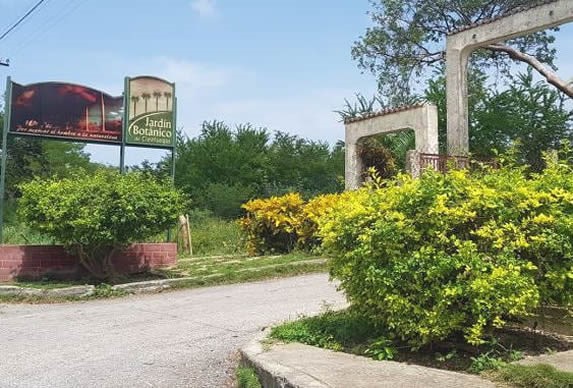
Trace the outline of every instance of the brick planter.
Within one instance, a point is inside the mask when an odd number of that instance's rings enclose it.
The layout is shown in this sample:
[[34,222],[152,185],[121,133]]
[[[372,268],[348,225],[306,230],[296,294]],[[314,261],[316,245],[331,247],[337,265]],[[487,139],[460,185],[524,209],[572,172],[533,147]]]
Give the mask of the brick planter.
[[[8,282],[16,278],[39,279],[45,276],[62,279],[75,279],[86,274],[78,259],[66,253],[62,246],[0,245],[0,282]],[[132,274],[146,271],[150,269],[174,266],[177,262],[177,245],[173,243],[140,243],[132,245],[115,255],[112,261],[116,271],[122,274]]]

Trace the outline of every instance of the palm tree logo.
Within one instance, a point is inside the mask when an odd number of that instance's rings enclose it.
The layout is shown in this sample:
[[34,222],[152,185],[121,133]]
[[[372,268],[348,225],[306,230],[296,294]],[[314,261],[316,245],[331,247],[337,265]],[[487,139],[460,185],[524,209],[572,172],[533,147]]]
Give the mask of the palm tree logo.
[[159,111],[159,100],[162,96],[162,93],[159,91],[155,91],[153,92],[153,96],[155,99],[155,105],[156,111]]
[[151,94],[147,93],[143,93],[142,92],[141,97],[144,101],[144,108],[146,114],[148,111],[148,102],[150,98],[151,100]]
[[137,104],[140,100],[140,97],[138,96],[133,96],[132,95],[131,100],[133,104],[133,115],[136,116],[137,114]]
[[167,110],[169,111],[170,110],[169,106],[170,100],[172,96],[172,93],[170,92],[164,92],[163,94],[166,99],[167,102],[166,109]]

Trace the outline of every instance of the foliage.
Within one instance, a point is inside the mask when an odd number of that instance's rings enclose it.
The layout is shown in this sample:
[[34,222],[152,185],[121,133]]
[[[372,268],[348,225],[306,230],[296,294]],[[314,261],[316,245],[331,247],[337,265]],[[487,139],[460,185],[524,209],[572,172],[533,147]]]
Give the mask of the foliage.
[[[352,47],[352,55],[361,69],[368,70],[378,77],[378,84],[381,95],[389,97],[390,105],[403,104],[415,91],[415,84],[432,69],[442,69],[445,62],[445,41],[446,35],[461,27],[496,17],[524,6],[536,5],[540,0],[468,0],[454,1],[444,0],[436,1],[414,0],[371,0],[372,9],[370,13],[373,24]],[[555,51],[551,46],[555,39],[550,31],[543,31],[509,40],[506,46],[534,56],[541,62],[553,67]],[[476,52],[472,59],[472,68],[484,71],[490,67],[494,67],[503,74],[507,74],[511,65],[508,55],[494,45],[490,45],[485,49]]]
[[339,191],[342,189],[342,177],[344,173],[344,149],[341,143],[331,149],[327,143],[316,142],[279,132],[272,136],[267,129],[254,127],[250,125],[240,125],[233,129],[223,122],[204,122],[199,137],[187,139],[180,136],[177,147],[176,168],[176,186],[191,196],[195,208],[204,208],[212,211],[217,217],[234,218],[240,215],[240,205],[253,198],[280,195],[297,190],[306,196]]
[[306,317],[293,321],[286,322],[278,326],[273,327],[271,331],[270,337],[279,340],[287,342],[299,342],[310,345],[338,351],[350,348],[367,340],[378,332],[377,327],[362,317],[349,311],[328,311],[315,317]]
[[22,223],[13,223],[10,225],[5,226],[4,233],[4,244],[25,245],[51,245],[55,243],[54,239],[47,236],[36,231],[31,229],[26,225]]
[[[80,169],[92,172],[97,168],[97,164],[90,162],[90,156],[84,150],[85,144],[79,143],[65,142],[20,136],[8,136],[8,152],[6,178],[6,197],[11,200],[18,198],[20,194],[18,186],[23,183],[31,180],[36,177],[50,177],[55,176],[64,177]],[[3,113],[0,111],[0,135],[3,130]],[[2,136],[0,136],[0,148],[2,148]],[[9,217],[7,221],[13,221]]]
[[236,372],[237,380],[237,384],[239,388],[263,388],[258,378],[254,369],[245,367],[239,367]]
[[492,93],[491,97],[483,101],[483,108],[474,112],[473,119],[475,123],[470,131],[470,147],[476,155],[490,156],[493,148],[498,153],[506,153],[512,145],[516,145],[516,155],[520,163],[529,165],[532,171],[541,171],[544,166],[542,154],[546,151],[559,149],[562,143],[572,139],[572,123],[573,113],[566,105],[567,98],[543,82],[535,82],[531,71],[526,73],[518,74],[507,90]]
[[[519,162],[530,166],[533,171],[539,171],[544,167],[542,152],[554,149],[558,149],[562,143],[572,138],[572,111],[565,104],[567,98],[542,82],[535,82],[531,71],[516,75],[507,90],[499,91],[486,86],[486,77],[475,72],[470,74],[469,83],[470,91],[468,101],[470,116],[470,151],[474,157],[488,159],[507,152],[513,147]],[[439,114],[439,142],[441,146],[441,152],[445,152],[446,136],[446,91],[445,78],[440,76],[429,82],[425,93],[427,100],[437,106]]]
[[299,193],[292,193],[279,197],[272,197],[268,199],[258,199],[247,202],[243,207],[247,213],[245,217],[240,220],[240,224],[246,235],[248,253],[253,254],[276,253],[283,253],[292,251],[295,247],[297,242],[297,231],[301,226],[304,202]]
[[396,163],[394,157],[388,148],[378,142],[376,138],[371,137],[362,140],[359,146],[359,156],[364,167],[362,175],[366,175],[369,168],[373,168],[384,178],[390,178],[396,174]]
[[475,357],[471,357],[472,362],[469,368],[469,372],[477,374],[489,370],[497,370],[504,367],[510,362],[518,361],[523,358],[523,353],[519,351],[504,349],[498,349],[494,348]]
[[557,370],[552,366],[544,364],[528,365],[510,364],[486,375],[487,377],[496,381],[508,383],[515,387],[532,388],[564,388],[573,386],[573,373]]
[[527,315],[540,303],[573,304],[573,211],[573,170],[568,164],[551,162],[546,170],[527,179],[523,169],[508,167],[473,175],[466,171],[455,170],[444,175],[429,170],[419,179],[401,176],[383,188],[366,188],[349,193],[319,223],[324,250],[332,255],[331,274],[339,280],[352,305],[368,318],[387,328],[398,339],[407,341],[418,347],[462,332],[470,344],[482,344],[492,328],[504,326],[506,320]]
[[73,177],[62,179],[37,179],[21,186],[22,197],[18,211],[30,226],[39,232],[52,237],[79,256],[82,264],[97,278],[108,278],[114,275],[110,260],[115,251],[133,242],[142,241],[165,230],[175,222],[183,207],[183,197],[166,182],[161,182],[140,173],[133,173],[121,175],[117,172],[106,170],[100,170],[92,175],[79,174]]
[[346,196],[343,194],[327,194],[314,197],[305,203],[302,208],[301,218],[298,224],[300,226],[296,229],[297,239],[297,248],[308,251],[319,247],[321,241],[318,235],[318,226],[319,220],[323,217],[332,209],[336,203]]
[[250,254],[281,253],[290,252],[296,248],[308,251],[318,246],[321,242],[317,234],[318,220],[325,215],[344,194],[337,195],[333,194],[319,195],[306,203],[299,193],[291,193],[283,196],[252,200],[243,205],[247,214],[240,220],[240,224],[246,236],[247,249]]
[[397,351],[391,341],[384,337],[380,337],[370,344],[364,353],[371,356],[373,358],[379,360],[393,360]]
[[190,229],[192,237],[193,250],[193,254],[197,256],[218,255],[234,255],[244,253],[245,249],[240,228],[237,222],[223,219],[213,216],[210,212],[196,210],[190,213]]
[[354,102],[352,103],[347,99],[345,99],[345,105],[343,109],[334,111],[340,116],[340,121],[345,122],[346,120],[363,117],[367,114],[376,111],[377,109],[381,110],[385,108],[386,106],[383,99],[379,96],[374,95],[371,99],[366,98],[365,96],[359,93],[356,93]]

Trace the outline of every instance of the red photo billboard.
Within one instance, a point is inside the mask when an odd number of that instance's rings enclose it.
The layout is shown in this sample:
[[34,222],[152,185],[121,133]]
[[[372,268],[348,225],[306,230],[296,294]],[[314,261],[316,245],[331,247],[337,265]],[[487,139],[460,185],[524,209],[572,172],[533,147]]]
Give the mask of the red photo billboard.
[[79,85],[55,82],[46,82],[27,85],[12,84],[11,117],[9,131],[14,134],[68,139],[78,141],[120,143],[122,139],[123,97],[114,97],[94,89]]

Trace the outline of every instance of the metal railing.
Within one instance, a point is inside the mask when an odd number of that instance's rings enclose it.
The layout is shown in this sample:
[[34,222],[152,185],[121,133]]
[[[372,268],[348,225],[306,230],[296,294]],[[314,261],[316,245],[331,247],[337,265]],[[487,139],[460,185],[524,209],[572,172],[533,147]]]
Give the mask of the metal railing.
[[455,156],[438,154],[420,153],[419,156],[419,162],[420,170],[423,170],[427,168],[431,168],[440,172],[446,172],[452,169],[461,169],[474,168],[481,165],[488,166],[494,168],[498,168],[499,166],[498,162],[494,160],[486,160],[472,159],[466,156]]

